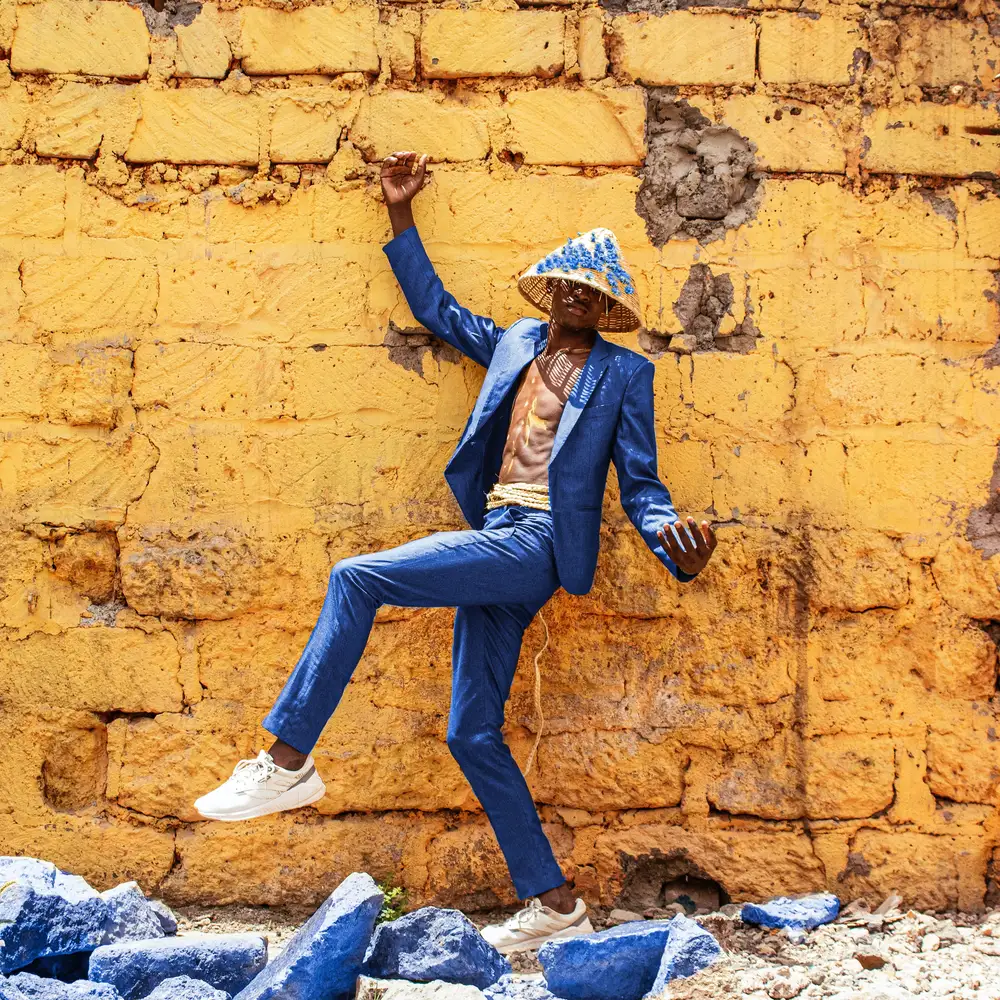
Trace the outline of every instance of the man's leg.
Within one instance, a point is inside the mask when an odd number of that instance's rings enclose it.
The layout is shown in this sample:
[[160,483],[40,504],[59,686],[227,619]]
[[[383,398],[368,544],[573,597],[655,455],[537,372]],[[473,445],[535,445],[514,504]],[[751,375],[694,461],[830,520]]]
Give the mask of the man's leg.
[[[202,814],[216,818],[247,818],[241,801],[253,793],[264,799],[258,786],[244,792],[243,787],[266,782],[291,783],[303,756],[309,753],[337,705],[364,650],[378,607],[383,604],[426,607],[453,606],[465,603],[504,603],[536,599],[539,605],[555,590],[557,579],[552,548],[551,524],[546,515],[519,515],[506,511],[492,512],[483,531],[440,532],[387,551],[345,559],[334,566],[320,618],[297,665],[263,724],[279,741],[282,759],[265,758],[257,768],[243,768],[238,783],[226,791],[228,783],[196,803]],[[298,759],[291,759],[285,748],[297,750]],[[289,807],[278,801],[276,809],[296,807],[294,800]]]
[[543,830],[527,784],[502,736],[504,710],[517,665],[524,632],[540,605],[539,603],[464,607],[457,609],[454,628],[452,700],[447,742],[488,816],[520,898],[539,897],[543,909],[526,912],[515,931],[502,924],[483,930],[487,938],[503,951],[538,945],[543,940],[591,931],[584,905],[573,898]]

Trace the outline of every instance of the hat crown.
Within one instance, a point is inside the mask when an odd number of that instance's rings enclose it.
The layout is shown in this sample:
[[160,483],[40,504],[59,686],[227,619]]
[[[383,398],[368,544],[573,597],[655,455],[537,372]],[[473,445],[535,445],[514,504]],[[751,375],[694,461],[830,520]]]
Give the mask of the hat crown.
[[588,285],[601,291],[613,301],[613,305],[599,323],[598,329],[623,331],[634,329],[640,325],[640,310],[634,282],[622,256],[618,242],[612,230],[598,227],[571,238],[523,273],[518,283],[521,293],[540,309],[547,311],[551,306],[551,291],[549,279],[559,278]]

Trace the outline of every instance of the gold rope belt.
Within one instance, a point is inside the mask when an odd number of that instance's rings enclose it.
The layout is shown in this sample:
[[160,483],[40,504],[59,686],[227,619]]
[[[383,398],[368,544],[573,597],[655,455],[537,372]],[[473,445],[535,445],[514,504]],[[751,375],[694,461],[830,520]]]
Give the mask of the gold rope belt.
[[523,506],[539,510],[550,511],[549,494],[549,489],[547,485],[524,483],[497,483],[491,490],[486,499],[486,510],[492,510],[505,505]]
[[[497,483],[491,490],[486,499],[486,510],[491,510],[507,505],[523,506],[539,510],[550,511],[549,490],[547,485],[523,483]],[[539,611],[538,616],[544,628],[545,640],[541,648],[534,658],[534,705],[538,720],[538,730],[523,773],[526,777],[532,769],[544,728],[545,719],[541,702],[541,677],[539,661],[549,644],[549,631],[544,618]]]

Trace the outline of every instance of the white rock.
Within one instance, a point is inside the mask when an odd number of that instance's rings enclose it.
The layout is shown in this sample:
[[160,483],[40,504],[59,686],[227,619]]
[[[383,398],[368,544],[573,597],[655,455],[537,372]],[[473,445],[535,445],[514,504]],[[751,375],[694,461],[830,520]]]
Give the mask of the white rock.
[[939,935],[934,933],[927,933],[923,938],[921,942],[920,949],[921,953],[926,953],[939,950],[941,943],[941,939]]
[[358,981],[356,1000],[480,1000],[485,996],[479,989],[473,986],[452,984],[439,981],[427,983],[415,983],[404,980],[389,980],[377,979],[361,976]]

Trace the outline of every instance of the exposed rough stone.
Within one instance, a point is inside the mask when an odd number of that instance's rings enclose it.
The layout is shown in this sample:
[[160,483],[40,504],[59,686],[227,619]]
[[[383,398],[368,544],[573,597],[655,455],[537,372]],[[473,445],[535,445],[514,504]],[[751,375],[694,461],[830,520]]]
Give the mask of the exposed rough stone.
[[477,1000],[484,997],[484,993],[474,986],[435,981],[428,983],[414,983],[402,980],[372,978],[367,976],[361,976],[358,980],[357,1000],[425,1000]]
[[36,958],[90,950],[105,942],[107,903],[82,878],[64,873],[49,863],[30,858],[0,857],[0,881],[5,887],[0,896],[0,923],[3,927],[4,946],[0,954],[0,972],[6,973],[26,966]]
[[0,983],[0,995],[6,1000],[18,1000],[14,997],[9,998],[4,995],[4,990],[8,987],[12,987],[18,991],[17,997],[23,997],[29,1000],[119,1000],[119,993],[111,985],[94,983],[83,980],[72,983],[64,983],[57,979],[44,978],[28,973],[21,972],[13,976],[5,983]]
[[763,904],[745,903],[741,912],[741,918],[746,922],[758,924],[764,927],[810,929],[836,919],[840,909],[839,899],[828,892],[796,899],[782,897]]
[[159,920],[161,928],[165,935],[172,935],[176,933],[177,929],[177,920],[175,915],[171,909],[165,904],[158,900],[149,900],[148,904],[157,916]]
[[134,881],[119,885],[101,894],[101,898],[106,902],[108,914],[106,928],[105,943],[151,939],[163,937],[165,933],[159,916],[149,903],[138,884]]
[[203,980],[192,978],[188,976],[179,976],[164,980],[147,996],[146,1000],[229,1000],[229,994],[212,986]]
[[365,974],[380,977],[400,977],[420,981],[442,980],[485,988],[511,972],[510,965],[481,935],[472,923],[460,911],[426,907],[407,914],[393,921],[378,925],[365,958]]
[[671,239],[696,239],[703,244],[723,238],[727,230],[741,226],[757,213],[762,193],[759,175],[755,171],[754,151],[751,144],[733,129],[713,123],[695,107],[665,91],[651,90],[647,100],[646,139],[648,150],[635,209],[645,221],[648,238],[659,248]]
[[304,1000],[321,1000],[325,997],[350,993],[361,969],[384,896],[370,876],[362,873],[354,873],[345,880],[303,926],[274,961],[238,994],[238,1000],[269,1000],[291,996]]
[[522,978],[518,978],[512,975],[506,975],[484,991],[483,996],[489,1000],[554,1000],[554,995],[545,986],[543,982]]
[[655,981],[650,991],[649,996],[661,994],[673,980],[691,976],[715,962],[723,953],[722,948],[710,933],[685,916],[678,913],[669,923],[669,935],[660,962]]
[[590,935],[546,943],[539,949],[538,957],[545,971],[546,983],[555,994],[568,1000],[638,1000],[649,992],[656,978],[669,933],[670,921],[644,921],[640,923],[629,923]]
[[1000,555],[1000,450],[998,454],[988,488],[988,499],[982,507],[971,512],[969,516],[966,535],[975,548],[981,551],[984,559]]
[[247,986],[266,964],[267,944],[261,936],[250,934],[224,935],[191,935],[154,940],[107,945],[96,949],[91,956],[89,978],[96,982],[111,983],[126,1000],[141,1000],[166,979],[184,976],[203,980],[215,988],[234,996]]

